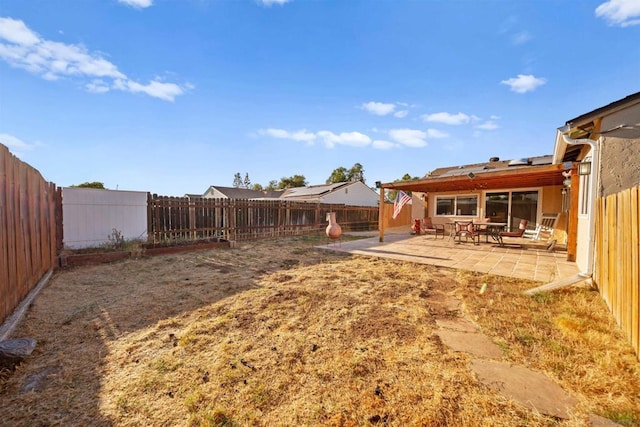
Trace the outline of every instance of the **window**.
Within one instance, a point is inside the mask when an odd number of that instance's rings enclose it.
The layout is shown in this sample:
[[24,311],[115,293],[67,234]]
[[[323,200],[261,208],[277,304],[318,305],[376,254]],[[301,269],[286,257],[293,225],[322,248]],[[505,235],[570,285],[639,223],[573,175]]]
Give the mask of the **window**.
[[476,195],[461,195],[459,196],[448,196],[436,197],[436,216],[445,216],[449,215],[464,216],[477,216],[478,196]]
[[[588,215],[590,209],[591,187],[591,174],[587,175],[579,175],[580,180],[579,195],[579,215]],[[591,162],[591,156],[584,158],[583,162]]]
[[579,203],[580,209],[579,214],[584,215],[588,215],[590,206],[590,181],[591,175],[581,175],[580,178],[579,199]]

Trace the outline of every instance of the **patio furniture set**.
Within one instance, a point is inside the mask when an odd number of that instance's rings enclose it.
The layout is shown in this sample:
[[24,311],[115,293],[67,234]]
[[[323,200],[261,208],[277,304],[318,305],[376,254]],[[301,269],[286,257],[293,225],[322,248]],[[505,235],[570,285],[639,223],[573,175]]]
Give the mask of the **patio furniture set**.
[[[508,223],[502,222],[491,222],[489,217],[481,221],[454,221],[446,223],[449,228],[449,240],[458,238],[458,242],[461,243],[463,236],[467,242],[470,237],[474,244],[481,244],[481,235],[485,235],[485,242],[489,244],[491,238],[491,243],[497,243],[501,246],[505,246],[504,238],[515,238],[528,237],[538,241],[542,233],[547,233],[551,237],[559,214],[543,214],[542,222],[534,230],[527,230],[528,220],[524,219],[521,220],[517,231],[504,231]],[[416,219],[416,224],[421,223],[420,233],[433,235],[436,240],[440,235],[444,239],[447,234],[445,228],[445,224],[434,224],[429,216],[421,221]]]

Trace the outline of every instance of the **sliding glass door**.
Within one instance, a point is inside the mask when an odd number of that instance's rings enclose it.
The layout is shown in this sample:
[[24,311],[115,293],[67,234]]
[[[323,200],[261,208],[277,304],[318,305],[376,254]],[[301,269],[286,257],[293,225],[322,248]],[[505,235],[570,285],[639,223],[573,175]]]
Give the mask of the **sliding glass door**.
[[506,222],[510,231],[517,230],[522,219],[528,220],[530,224],[535,224],[537,219],[538,203],[539,194],[538,190],[530,190],[526,191],[510,191],[486,193],[485,201],[485,209],[486,215],[493,222]]

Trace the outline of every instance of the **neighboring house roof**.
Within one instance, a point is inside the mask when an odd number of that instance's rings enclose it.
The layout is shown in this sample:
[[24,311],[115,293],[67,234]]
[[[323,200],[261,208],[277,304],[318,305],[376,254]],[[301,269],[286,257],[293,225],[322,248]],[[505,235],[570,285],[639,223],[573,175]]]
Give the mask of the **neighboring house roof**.
[[338,183],[329,184],[321,185],[316,185],[304,187],[295,187],[285,190],[281,197],[282,198],[303,198],[308,199],[313,198],[317,198],[343,187],[355,184],[355,182],[342,182]]
[[209,192],[214,189],[221,193],[228,198],[235,199],[250,199],[273,198],[278,198],[282,195],[282,191],[255,190],[242,188],[230,187],[214,186],[210,186],[205,193]]
[[352,203],[358,206],[367,206],[378,203],[379,198],[378,193],[362,182],[358,181],[354,182],[345,182],[304,187],[297,187],[276,191],[260,191],[241,188],[230,187],[210,186],[202,197],[224,197],[232,199],[273,200],[280,200],[284,199],[294,201],[330,203]]

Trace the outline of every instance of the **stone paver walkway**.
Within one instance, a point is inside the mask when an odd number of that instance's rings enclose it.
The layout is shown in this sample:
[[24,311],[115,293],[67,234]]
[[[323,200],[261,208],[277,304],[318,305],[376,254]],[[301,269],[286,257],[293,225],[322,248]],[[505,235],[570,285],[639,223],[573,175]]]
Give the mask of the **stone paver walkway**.
[[[435,308],[436,323],[438,327],[436,334],[445,345],[454,351],[468,353],[474,357],[470,362],[470,368],[476,375],[479,381],[505,397],[519,402],[529,408],[542,414],[562,419],[569,419],[579,401],[545,375],[522,366],[508,363],[502,361],[502,350],[471,321],[464,317],[461,308],[461,300],[450,294],[437,292],[426,301]],[[619,426],[614,422],[590,413],[588,423],[592,426]]]
[[[336,242],[318,248],[461,269],[519,278],[531,279],[546,282],[566,278],[579,273],[575,263],[567,262],[565,252],[547,252],[546,249],[509,247],[505,248],[490,244],[455,243],[447,240],[435,240],[431,237],[403,234],[386,235],[385,242],[380,243],[377,236],[360,240],[345,242]],[[502,350],[470,320],[464,317],[460,300],[452,294],[436,290],[427,300],[438,326],[436,333],[442,343],[455,352],[463,352],[472,355],[469,367],[476,375],[479,381],[500,394],[542,414],[568,420],[579,401],[545,375],[522,366],[502,362]],[[613,421],[591,414],[587,424],[593,426],[620,426]]]

